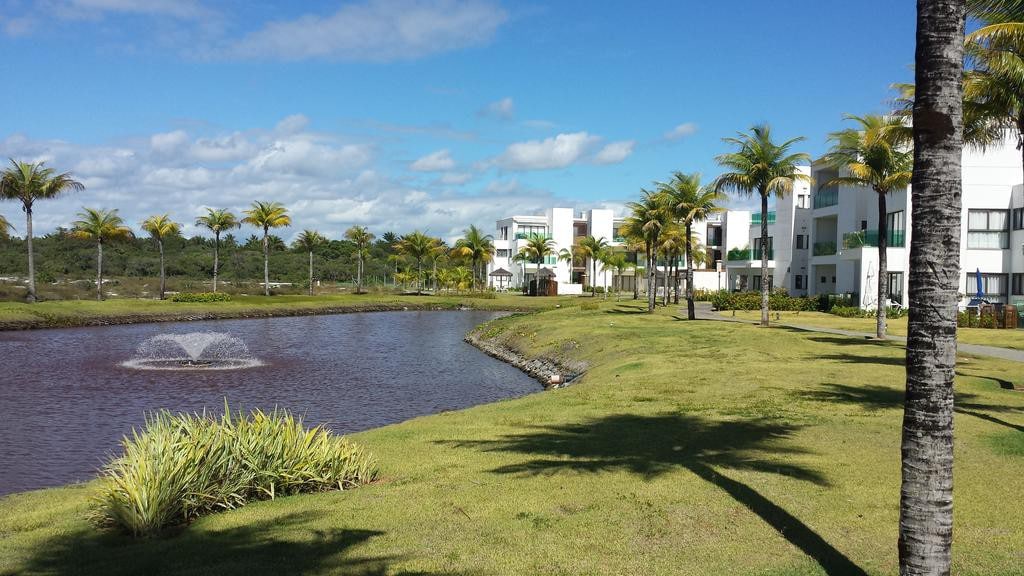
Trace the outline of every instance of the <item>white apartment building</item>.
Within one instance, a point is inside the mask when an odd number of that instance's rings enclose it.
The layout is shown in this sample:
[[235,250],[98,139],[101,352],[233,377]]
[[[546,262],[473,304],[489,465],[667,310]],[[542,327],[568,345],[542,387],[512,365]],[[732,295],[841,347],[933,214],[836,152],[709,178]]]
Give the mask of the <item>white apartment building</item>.
[[[965,149],[962,158],[963,179],[960,288],[965,305],[977,291],[976,271],[981,271],[986,300],[1005,303],[1024,302],[1024,190],[1019,153],[1015,148],[1015,139],[984,151]],[[862,308],[871,309],[877,307],[878,223],[877,194],[872,190],[860,187],[832,186],[813,189],[810,216],[811,251],[810,262],[810,294],[843,293],[854,295]],[[892,301],[907,305],[911,212],[909,188],[889,194],[887,201],[888,248],[887,261],[889,294]],[[835,176],[835,172],[820,162],[811,167],[814,183],[825,183]]]

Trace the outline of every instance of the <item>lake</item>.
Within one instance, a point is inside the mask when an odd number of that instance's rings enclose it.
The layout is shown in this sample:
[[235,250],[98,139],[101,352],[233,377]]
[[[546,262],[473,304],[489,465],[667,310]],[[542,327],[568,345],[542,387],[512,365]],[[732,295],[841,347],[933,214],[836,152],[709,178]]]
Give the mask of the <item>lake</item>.
[[[90,479],[110,456],[119,451],[119,439],[144,422],[146,413],[156,410],[221,413],[226,399],[232,410],[283,407],[303,417],[307,425],[322,424],[338,433],[349,433],[431,414],[524,395],[541,390],[541,385],[517,369],[489,357],[463,341],[464,335],[476,325],[502,315],[494,312],[405,311],[277,318],[150,324],[0,333],[0,495]],[[122,366],[144,340],[159,334],[181,334],[198,331],[224,332],[241,339],[263,366],[236,370],[138,370]]]

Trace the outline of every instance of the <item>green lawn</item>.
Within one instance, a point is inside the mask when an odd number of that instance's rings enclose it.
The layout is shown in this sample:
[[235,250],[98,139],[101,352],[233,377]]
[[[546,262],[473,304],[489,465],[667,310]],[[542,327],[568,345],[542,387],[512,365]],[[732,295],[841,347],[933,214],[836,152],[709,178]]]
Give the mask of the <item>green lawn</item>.
[[[354,435],[380,457],[384,481],[347,492],[285,498],[211,516],[166,537],[138,542],[93,528],[86,522],[90,485],[16,495],[0,500],[0,573],[106,574],[610,574],[895,574],[896,550],[903,350],[900,346],[779,328],[763,329],[743,324],[677,320],[677,306],[647,316],[633,303],[605,303],[595,310],[575,307],[499,319],[483,330],[528,354],[570,358],[590,364],[586,376],[566,389],[423,418]],[[955,574],[1021,574],[1024,557],[1024,369],[1007,361],[971,358],[959,365],[956,458]]]
[[200,318],[290,315],[306,313],[367,310],[381,308],[424,307],[456,308],[463,306],[481,309],[502,310],[537,310],[580,302],[576,297],[544,298],[533,298],[515,294],[499,294],[492,298],[474,297],[470,295],[402,295],[383,293],[304,296],[233,296],[230,302],[196,303],[177,303],[167,300],[116,298],[103,301],[83,300],[46,301],[30,305],[22,302],[0,302],[0,329],[32,327],[55,327],[88,325],[98,323],[121,323]]
[[[780,318],[777,322],[786,324],[821,327],[869,333],[875,333],[875,318],[845,318],[821,312],[773,312],[771,318],[774,323],[777,313]],[[1024,350],[1024,329],[1001,330],[974,328],[958,328],[958,342]],[[907,336],[907,317],[887,320],[888,334],[896,336]],[[727,318],[733,317],[753,321],[760,321],[760,311],[736,311],[735,316],[731,310],[720,314]]]

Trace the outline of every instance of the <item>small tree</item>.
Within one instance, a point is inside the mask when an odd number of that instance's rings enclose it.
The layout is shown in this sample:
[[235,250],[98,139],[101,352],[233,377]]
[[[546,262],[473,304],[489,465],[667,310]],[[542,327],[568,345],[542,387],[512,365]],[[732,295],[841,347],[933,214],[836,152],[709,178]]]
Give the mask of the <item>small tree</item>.
[[362,226],[354,226],[345,231],[345,237],[352,242],[356,246],[357,266],[357,294],[363,293],[363,280],[365,259],[375,236]]
[[327,239],[317,231],[307,229],[300,233],[294,242],[293,247],[298,250],[308,252],[308,274],[309,286],[308,293],[311,297],[314,293],[313,281],[314,282],[313,264],[314,250],[318,247],[326,243]]
[[235,215],[225,209],[217,209],[207,208],[207,214],[196,218],[196,225],[206,228],[213,232],[214,236],[213,290],[213,292],[217,292],[218,288],[219,254],[220,236],[221,232],[231,229],[240,227],[240,223]]
[[133,236],[132,232],[124,223],[123,219],[119,216],[116,209],[110,210],[83,208],[83,212],[78,214],[79,219],[73,222],[72,236],[80,239],[96,241],[97,250],[97,300],[103,300],[103,246],[107,241],[128,239]]
[[291,219],[285,207],[276,202],[263,202],[257,201],[252,204],[250,209],[243,212],[247,215],[241,221],[263,230],[262,244],[264,259],[264,279],[265,295],[270,297],[269,274],[269,229],[291,226]]
[[164,240],[169,236],[178,235],[180,232],[180,224],[171,220],[168,214],[151,216],[141,223],[141,228],[148,233],[157,244],[159,249],[160,263],[160,276],[159,299],[163,300],[165,297],[165,284],[166,284]]

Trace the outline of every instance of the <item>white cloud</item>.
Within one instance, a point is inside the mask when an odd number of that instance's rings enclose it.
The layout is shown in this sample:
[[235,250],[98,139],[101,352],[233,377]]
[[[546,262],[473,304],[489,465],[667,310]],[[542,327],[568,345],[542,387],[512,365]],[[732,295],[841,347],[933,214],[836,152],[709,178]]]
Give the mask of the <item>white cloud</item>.
[[326,16],[309,14],[290,20],[270,22],[227,47],[225,56],[241,58],[269,58],[285,60],[308,59],[386,61],[415,59],[434,54],[455,50],[488,42],[508,17],[507,12],[493,0],[368,0],[360,3],[347,3],[334,13]]
[[271,172],[291,174],[326,175],[358,169],[369,163],[371,156],[368,147],[359,145],[347,145],[336,147],[317,143],[310,140],[293,138],[286,140],[278,140],[262,150],[247,163],[247,168],[260,172]]
[[439,178],[438,182],[443,185],[452,186],[465,184],[470,181],[473,177],[472,173],[450,172],[444,174]]
[[181,129],[166,133],[160,133],[152,135],[150,139],[150,145],[153,150],[160,153],[170,153],[176,151],[187,142],[189,138],[187,133]]
[[664,138],[667,140],[678,140],[693,134],[697,131],[697,125],[691,122],[687,122],[678,125],[664,134]]
[[307,127],[309,123],[309,119],[305,115],[299,114],[295,114],[286,117],[275,125],[275,131],[280,134],[287,135],[295,134],[304,131]]
[[511,144],[506,149],[495,161],[498,166],[508,170],[540,170],[564,168],[580,160],[601,139],[586,132],[564,133],[541,140],[533,140]]
[[237,132],[232,134],[213,138],[200,138],[191,145],[189,152],[190,157],[201,162],[227,162],[240,160],[251,155],[253,151],[253,144],[243,135]]
[[490,103],[480,111],[480,116],[487,116],[500,119],[511,119],[515,113],[515,107],[514,100],[510,97],[506,97],[497,101]]
[[614,164],[622,162],[632,154],[635,146],[635,141],[630,140],[620,141],[610,143],[603,147],[594,157],[594,162],[598,164]]
[[446,171],[455,167],[455,162],[447,149],[441,149],[418,159],[409,166],[411,170],[423,172]]

